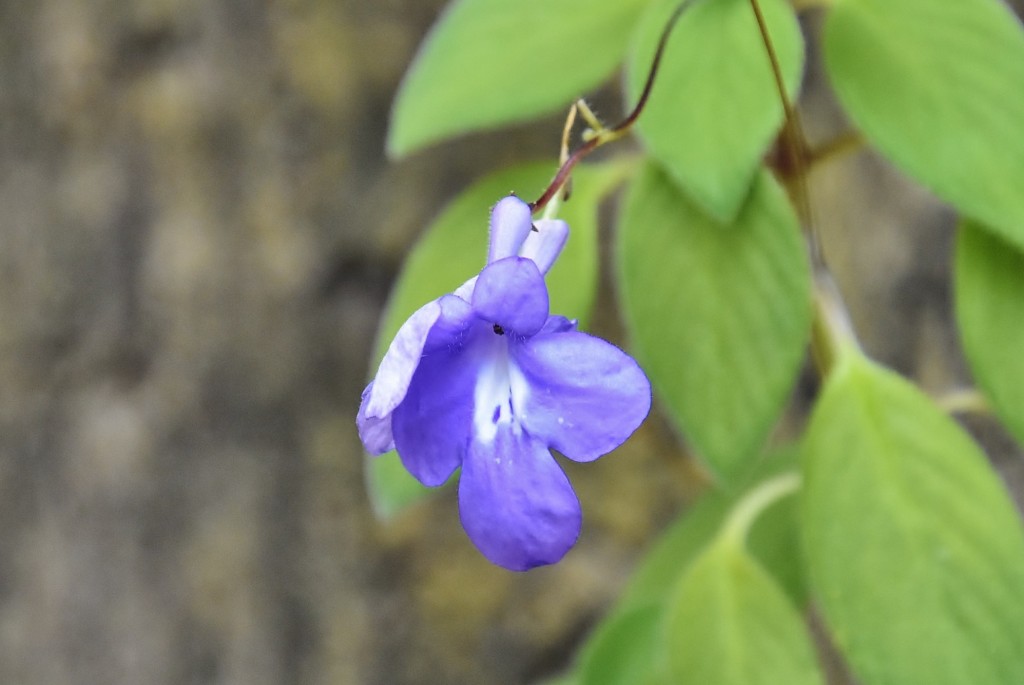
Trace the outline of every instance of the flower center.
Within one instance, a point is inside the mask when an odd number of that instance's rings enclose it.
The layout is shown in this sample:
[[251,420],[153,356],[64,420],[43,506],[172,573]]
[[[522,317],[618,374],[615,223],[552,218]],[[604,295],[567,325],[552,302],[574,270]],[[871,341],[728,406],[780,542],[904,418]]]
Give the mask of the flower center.
[[481,361],[474,391],[474,431],[476,439],[485,444],[492,443],[500,427],[510,428],[518,434],[521,428],[522,409],[528,394],[528,388],[525,378],[510,358],[508,338],[499,335],[487,337],[487,346]]

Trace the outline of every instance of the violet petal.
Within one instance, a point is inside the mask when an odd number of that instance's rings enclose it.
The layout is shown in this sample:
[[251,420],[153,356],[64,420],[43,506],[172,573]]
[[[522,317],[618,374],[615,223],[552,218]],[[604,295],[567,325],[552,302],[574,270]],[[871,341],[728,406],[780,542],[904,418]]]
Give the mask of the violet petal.
[[381,455],[395,448],[391,425],[391,414],[389,413],[382,417],[370,417],[366,416],[367,397],[372,393],[373,383],[372,381],[363,392],[363,399],[357,417],[357,425],[360,438],[367,452],[374,456]]
[[392,412],[404,398],[414,373],[428,344],[428,336],[431,345],[446,346],[457,343],[464,331],[474,320],[472,308],[464,301],[449,294],[421,307],[400,328],[381,362],[373,382],[364,393],[359,415],[367,419],[382,419]]
[[423,347],[423,356],[428,354],[437,349],[448,349],[460,347],[464,342],[470,327],[478,322],[471,306],[468,301],[453,294],[441,296],[437,301],[441,307],[441,314],[435,322]]
[[514,196],[508,196],[499,201],[492,210],[490,221],[490,234],[488,258],[488,264],[504,258],[516,255],[527,236],[531,232],[532,224],[532,218],[530,208],[525,202]]
[[644,373],[631,357],[608,342],[581,332],[565,332],[540,335],[510,346],[512,362],[525,379],[526,392],[512,395],[517,415],[529,433],[576,461],[591,461],[622,444],[642,422],[649,412],[651,400],[650,384]]
[[540,330],[547,321],[549,304],[547,289],[542,275],[533,260],[517,257],[508,257],[488,265],[480,274],[473,292],[472,305],[478,316],[489,322],[510,330],[522,336],[530,336]]
[[403,463],[409,472],[427,487],[443,484],[464,459],[472,428],[474,390],[479,370],[478,357],[472,336],[494,336],[484,325],[477,322],[477,330],[467,332],[468,339],[461,347],[439,348],[424,356],[413,377],[405,397],[392,414],[392,427],[396,448]]
[[578,320],[574,319],[569,319],[560,315],[551,315],[538,333],[538,335],[548,333],[555,333],[573,331],[577,329]]
[[559,561],[575,542],[579,534],[582,516],[579,503],[566,476],[546,447],[513,424],[506,423],[490,443],[472,442],[461,472],[459,488],[460,519],[470,539],[490,561],[509,570],[520,571]]
[[542,274],[546,274],[550,269],[566,244],[569,234],[569,228],[565,221],[550,219],[541,219],[534,222],[534,227],[538,230],[529,232],[519,251],[519,256],[531,259],[536,263]]

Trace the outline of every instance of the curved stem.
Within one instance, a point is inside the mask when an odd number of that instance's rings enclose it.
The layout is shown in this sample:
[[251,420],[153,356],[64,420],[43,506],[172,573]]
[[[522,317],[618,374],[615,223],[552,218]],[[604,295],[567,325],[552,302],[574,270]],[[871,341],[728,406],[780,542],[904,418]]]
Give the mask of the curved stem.
[[612,133],[624,132],[633,125],[645,107],[651,93],[664,51],[671,33],[677,22],[684,12],[698,0],[683,0],[675,9],[664,27],[660,37],[648,76],[638,102],[628,116],[621,122],[611,129]]
[[598,147],[601,143],[599,137],[594,137],[585,143],[572,154],[561,166],[553,179],[540,197],[529,205],[531,211],[535,212],[547,205],[558,192],[568,179],[574,166],[584,157]]
[[937,397],[935,401],[942,410],[950,414],[974,414],[983,415],[992,413],[992,408],[986,397],[977,388],[959,388],[947,392]]
[[601,145],[618,139],[624,136],[634,124],[644,109],[651,93],[670,34],[681,16],[696,0],[682,0],[673,12],[662,31],[647,79],[637,103],[629,114],[615,126],[607,129],[600,129],[568,158],[564,160],[554,178],[538,199],[529,205],[533,213],[544,207],[567,181],[574,166],[584,157]]
[[583,98],[580,98],[576,104],[580,114],[591,130],[594,135],[604,128],[600,120]]
[[[758,0],[750,0],[770,63],[785,118],[782,135],[787,165],[793,171],[788,184],[807,242],[812,269],[814,306],[815,311],[811,339],[812,354],[820,376],[824,377],[834,365],[838,357],[846,351],[860,349],[849,315],[838,289],[828,269],[814,223],[807,182],[807,171],[815,156],[810,153],[799,120],[799,114],[788,95],[779,61]],[[836,146],[836,150],[854,142],[850,139]],[[824,159],[819,152],[817,159]]]
[[836,284],[831,275],[827,270],[819,266],[814,270],[813,280],[814,315],[811,334],[811,354],[820,378],[824,378],[835,365],[837,360],[847,351],[859,351],[860,347],[847,309]]
[[741,546],[743,545],[753,524],[762,513],[771,505],[783,498],[799,490],[802,482],[800,474],[795,472],[789,472],[765,481],[746,494],[735,506],[729,514],[724,524],[723,533],[724,537]]
[[812,169],[819,165],[860,149],[865,143],[863,136],[857,131],[847,131],[838,135],[834,138],[810,150],[807,156],[808,167]]
[[787,165],[795,170],[790,189],[798,214],[808,242],[812,265],[824,264],[819,242],[814,226],[806,178],[807,161],[806,152],[807,147],[797,111],[788,94],[777,53],[770,35],[766,21],[758,0],[749,0],[754,14],[770,64],[780,102],[783,108],[784,118],[782,137],[787,156]]

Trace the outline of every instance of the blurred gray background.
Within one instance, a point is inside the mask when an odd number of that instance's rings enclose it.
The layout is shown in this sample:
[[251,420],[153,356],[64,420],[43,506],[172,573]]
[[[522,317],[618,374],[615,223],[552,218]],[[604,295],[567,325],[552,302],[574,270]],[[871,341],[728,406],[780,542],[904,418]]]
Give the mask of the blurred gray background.
[[[585,506],[585,529],[579,547],[559,566],[516,575],[489,566],[464,538],[451,491],[383,526],[374,521],[363,489],[362,454],[353,421],[381,308],[407,248],[447,200],[473,179],[519,159],[555,159],[561,117],[444,144],[393,164],[382,156],[390,100],[419,40],[442,6],[441,0],[214,0],[1,0],[0,5],[0,684],[361,683],[388,685],[522,683],[557,671],[618,591],[647,542],[695,492],[695,469],[662,421],[654,419],[616,455],[583,468],[568,467]],[[953,214],[869,153],[859,153],[825,167],[812,178],[816,211],[829,254],[867,350],[936,393],[968,381],[950,321],[949,259]],[[811,139],[821,140],[846,129],[819,72],[808,71],[804,105]],[[990,420],[979,427],[1010,479],[1020,482],[1020,459]],[[612,292],[604,288],[597,326],[617,339]],[[605,113],[620,110],[614,85],[595,97]],[[796,391],[796,407],[805,406],[814,382],[807,374]],[[793,436],[803,418],[797,409],[778,431]]]

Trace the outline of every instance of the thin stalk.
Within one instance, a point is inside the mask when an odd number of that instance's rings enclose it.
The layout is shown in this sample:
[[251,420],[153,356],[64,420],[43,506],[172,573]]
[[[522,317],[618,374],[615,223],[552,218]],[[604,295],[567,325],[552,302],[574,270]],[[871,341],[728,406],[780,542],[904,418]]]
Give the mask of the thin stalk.
[[992,408],[985,396],[977,388],[959,388],[945,393],[936,398],[936,402],[943,411],[950,414],[967,414],[986,415],[992,413]]
[[758,0],[750,1],[771,67],[785,118],[782,134],[782,140],[789,168],[795,169],[788,184],[807,242],[813,277],[814,319],[811,336],[812,356],[820,376],[825,377],[840,355],[849,350],[859,350],[859,345],[843,300],[826,264],[814,222],[807,183],[807,172],[810,162],[806,140],[803,134],[798,112],[788,95],[779,60]]
[[636,104],[630,113],[614,127],[598,129],[595,134],[563,162],[555,176],[538,199],[529,205],[534,213],[544,207],[568,180],[575,165],[599,146],[623,137],[629,131],[645,108],[651,93],[669,37],[677,22],[684,12],[698,0],[683,0],[675,9],[663,29],[644,87]]
[[864,144],[864,137],[857,131],[847,131],[809,151],[806,161],[810,170],[822,164],[831,161],[844,155],[860,149]]
[[758,0],[749,0],[754,14],[770,64],[778,95],[784,114],[784,124],[782,134],[784,148],[790,164],[795,170],[791,191],[801,224],[807,237],[812,264],[823,264],[823,258],[814,226],[806,177],[807,162],[806,155],[807,147],[797,111],[788,94],[777,53],[770,35],[766,21]]
[[802,483],[800,475],[795,472],[790,472],[772,478],[760,484],[744,496],[735,506],[729,514],[724,524],[723,533],[727,539],[740,546],[744,544],[751,528],[759,516],[770,506],[785,497],[798,491]]
[[812,359],[820,377],[824,378],[843,354],[849,351],[859,351],[860,347],[847,309],[836,284],[828,270],[819,265],[813,272],[813,295],[814,315],[811,332],[811,349]]
[[576,106],[584,120],[590,128],[592,135],[596,135],[600,131],[604,129],[604,127],[600,120],[583,98],[577,100]]

